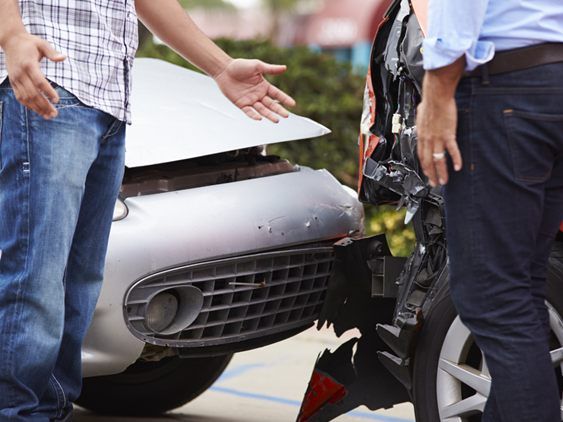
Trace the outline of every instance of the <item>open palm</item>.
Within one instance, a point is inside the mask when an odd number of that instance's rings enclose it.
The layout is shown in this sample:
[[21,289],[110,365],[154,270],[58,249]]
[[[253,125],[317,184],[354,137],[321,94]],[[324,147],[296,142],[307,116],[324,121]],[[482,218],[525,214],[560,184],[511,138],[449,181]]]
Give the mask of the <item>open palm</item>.
[[285,107],[291,107],[295,105],[295,101],[288,95],[265,79],[263,75],[278,75],[286,72],[286,66],[268,64],[258,60],[235,59],[219,74],[214,78],[226,97],[253,119],[260,120],[264,117],[276,123],[279,122],[279,116],[286,118],[289,114]]

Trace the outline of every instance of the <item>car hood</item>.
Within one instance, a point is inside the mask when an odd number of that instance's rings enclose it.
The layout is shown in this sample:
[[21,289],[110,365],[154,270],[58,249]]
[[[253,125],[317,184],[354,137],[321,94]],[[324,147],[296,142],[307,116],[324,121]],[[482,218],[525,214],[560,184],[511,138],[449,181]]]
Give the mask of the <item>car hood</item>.
[[131,101],[132,101],[133,124],[128,128],[127,143],[126,166],[131,168],[182,160],[261,145],[319,137],[331,132],[327,128],[309,119],[293,115],[277,124],[266,120],[256,121],[249,118],[228,100],[223,95],[212,79],[196,72],[160,60],[144,58],[136,60],[133,72],[134,84]]

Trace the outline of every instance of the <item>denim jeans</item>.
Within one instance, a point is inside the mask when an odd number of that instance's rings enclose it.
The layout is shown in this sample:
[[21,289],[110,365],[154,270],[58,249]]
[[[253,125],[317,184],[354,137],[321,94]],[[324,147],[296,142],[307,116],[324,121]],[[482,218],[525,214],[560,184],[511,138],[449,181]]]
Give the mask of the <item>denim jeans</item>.
[[81,346],[99,295],[112,215],[123,174],[125,125],[109,115],[84,105],[68,92],[56,86],[61,99],[57,105],[59,116],[53,120],[45,120],[16,101],[8,81],[0,85],[0,382],[0,421],[47,421],[64,417],[72,408],[72,401],[78,397],[81,387]]
[[549,323],[545,301],[547,257],[563,215],[563,64],[551,64],[527,70],[488,77],[463,79],[458,89],[457,100],[459,112],[458,142],[465,161],[463,171],[453,174],[445,191],[452,298],[463,322],[468,326],[485,355],[493,381],[483,420],[487,422],[561,422],[559,392],[550,358],[548,341]]

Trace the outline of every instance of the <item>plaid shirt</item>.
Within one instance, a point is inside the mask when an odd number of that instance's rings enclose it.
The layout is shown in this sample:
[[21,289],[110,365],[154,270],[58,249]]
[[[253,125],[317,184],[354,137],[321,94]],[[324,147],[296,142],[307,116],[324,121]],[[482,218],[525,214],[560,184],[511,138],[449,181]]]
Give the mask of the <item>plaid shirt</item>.
[[[137,21],[134,0],[19,0],[21,16],[25,26],[30,33],[50,42],[56,50],[66,55],[67,59],[60,63],[54,63],[45,59],[41,62],[41,69],[48,79],[58,84],[78,97],[83,103],[108,113],[121,120],[131,122],[129,96],[131,84],[130,74],[138,42]],[[4,54],[0,49],[0,83],[8,76]]]

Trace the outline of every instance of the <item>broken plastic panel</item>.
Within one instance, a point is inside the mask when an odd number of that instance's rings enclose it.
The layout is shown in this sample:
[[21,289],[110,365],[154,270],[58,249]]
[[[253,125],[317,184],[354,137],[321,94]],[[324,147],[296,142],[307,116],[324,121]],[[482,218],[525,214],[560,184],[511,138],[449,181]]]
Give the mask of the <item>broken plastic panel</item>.
[[[423,34],[408,0],[395,0],[390,7],[387,20],[380,29],[374,43],[371,70],[377,113],[375,123],[370,129],[379,141],[371,156],[365,158],[360,196],[362,200],[376,205],[390,203],[407,208],[407,223],[412,221],[417,241],[414,253],[406,259],[394,262],[384,236],[343,241],[335,246],[336,260],[325,303],[319,319],[319,326],[332,324],[337,337],[351,329],[359,329],[361,337],[345,343],[334,352],[325,351],[318,360],[305,397],[299,421],[328,421],[363,404],[372,410],[389,407],[409,399],[412,392],[411,365],[417,337],[424,323],[424,317],[437,293],[447,284],[448,276],[443,203],[440,190],[430,188],[422,175],[416,156],[416,108],[420,100],[420,87],[423,74],[421,49]],[[336,394],[322,394],[320,379],[329,379],[340,386]],[[347,393],[342,397],[342,387]]]

